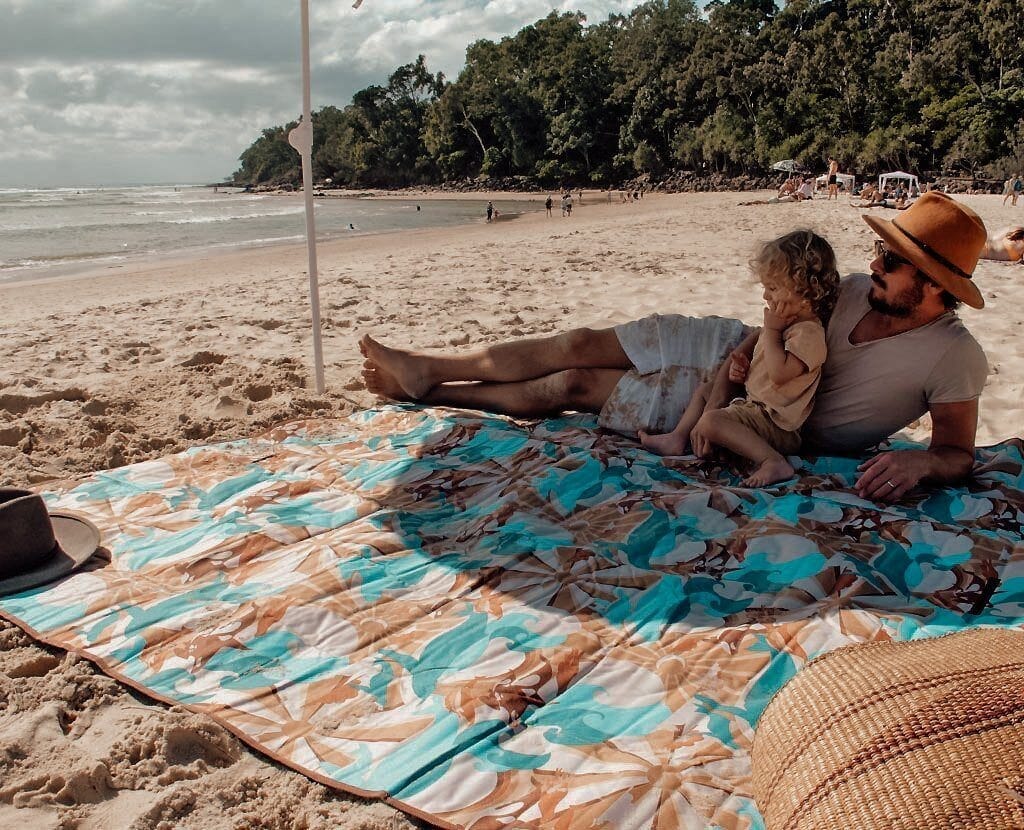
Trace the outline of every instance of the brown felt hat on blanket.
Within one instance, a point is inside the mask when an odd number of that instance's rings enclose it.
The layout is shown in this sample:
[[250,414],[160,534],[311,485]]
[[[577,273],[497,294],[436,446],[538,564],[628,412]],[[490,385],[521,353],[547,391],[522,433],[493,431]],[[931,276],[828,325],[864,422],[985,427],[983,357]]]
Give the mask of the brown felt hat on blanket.
[[983,308],[984,300],[972,277],[980,256],[987,242],[987,232],[983,222],[976,212],[943,193],[932,190],[924,194],[892,221],[869,215],[862,217],[885,242],[887,246],[911,262],[932,280],[958,299],[975,308]]
[[49,512],[42,497],[28,490],[13,488],[0,488],[0,595],[11,594],[47,583],[70,573],[84,564],[96,551],[100,543],[100,531],[87,519],[68,512]]

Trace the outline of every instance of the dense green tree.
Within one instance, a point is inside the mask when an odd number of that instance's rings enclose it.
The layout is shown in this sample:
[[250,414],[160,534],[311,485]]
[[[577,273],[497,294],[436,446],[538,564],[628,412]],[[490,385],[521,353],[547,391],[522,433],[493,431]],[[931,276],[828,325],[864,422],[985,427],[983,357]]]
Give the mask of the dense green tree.
[[[778,158],[794,158],[819,171],[830,154],[863,176],[896,166],[921,173],[952,172],[999,177],[1024,166],[1024,49],[1024,4],[1019,0],[792,0],[713,0],[701,11],[693,0],[650,0],[628,13],[589,24],[582,14],[554,12],[501,41],[478,40],[467,48],[464,68],[452,83],[428,72],[423,56],[393,72],[386,85],[363,88],[345,108],[327,107],[314,115],[314,174],[347,185],[393,186],[483,176],[517,176],[547,186],[602,184],[643,173],[657,175],[675,168],[761,174]],[[299,156],[287,145],[288,126],[268,128],[242,154],[236,182],[254,183],[299,181]]]

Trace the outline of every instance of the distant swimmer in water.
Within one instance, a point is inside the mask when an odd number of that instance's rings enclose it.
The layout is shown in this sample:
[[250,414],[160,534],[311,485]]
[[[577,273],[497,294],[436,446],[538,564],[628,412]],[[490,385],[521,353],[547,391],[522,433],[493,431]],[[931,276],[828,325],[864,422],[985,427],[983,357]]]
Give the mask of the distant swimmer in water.
[[348,227],[351,230],[355,230],[355,228],[354,224],[350,223]]
[[417,205],[416,208],[416,209],[418,213],[421,209],[420,205]]

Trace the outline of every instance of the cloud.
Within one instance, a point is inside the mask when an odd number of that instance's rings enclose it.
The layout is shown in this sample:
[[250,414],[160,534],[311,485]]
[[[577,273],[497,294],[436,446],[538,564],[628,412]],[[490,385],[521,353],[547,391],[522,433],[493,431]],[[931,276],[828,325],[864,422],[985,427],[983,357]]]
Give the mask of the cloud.
[[[236,169],[238,156],[264,128],[296,118],[301,107],[299,3],[255,0],[0,0],[0,148],[0,186],[58,185],[219,180]],[[583,10],[594,23],[639,5],[638,0],[599,1],[557,4],[527,0],[367,0],[355,11],[350,0],[310,0],[314,107],[347,104],[353,93],[373,83],[384,83],[392,70],[424,53],[430,70],[457,77],[468,44],[480,38],[499,40],[556,10]]]

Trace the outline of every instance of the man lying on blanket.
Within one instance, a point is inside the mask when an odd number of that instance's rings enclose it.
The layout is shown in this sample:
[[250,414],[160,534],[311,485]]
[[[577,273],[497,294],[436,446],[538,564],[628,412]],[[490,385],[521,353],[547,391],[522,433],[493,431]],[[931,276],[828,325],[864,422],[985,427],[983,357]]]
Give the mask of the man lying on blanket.
[[[859,496],[882,502],[897,500],[919,483],[953,483],[969,474],[973,466],[979,397],[989,369],[982,349],[954,311],[961,301],[980,309],[985,303],[971,276],[986,242],[986,229],[976,213],[944,194],[930,191],[892,221],[870,215],[863,218],[879,236],[869,274],[854,274],[842,280],[839,299],[827,328],[828,354],[812,412],[802,431],[807,445],[831,452],[857,452],[873,446],[928,412],[933,423],[929,449],[880,452],[863,463],[856,487]],[[599,413],[599,424],[624,432],[664,432],[675,426],[696,385],[714,376],[707,407],[722,408],[738,391],[729,378],[730,364],[748,365],[758,334],[734,319],[656,315],[609,329],[577,329],[556,336],[503,343],[460,355],[430,354],[388,348],[366,335],[359,344],[365,359],[363,377],[369,391],[394,399],[482,409],[523,417],[536,417],[568,409]],[[710,443],[695,429],[690,438],[695,454],[705,456]]]

